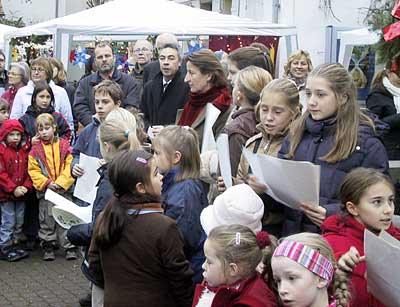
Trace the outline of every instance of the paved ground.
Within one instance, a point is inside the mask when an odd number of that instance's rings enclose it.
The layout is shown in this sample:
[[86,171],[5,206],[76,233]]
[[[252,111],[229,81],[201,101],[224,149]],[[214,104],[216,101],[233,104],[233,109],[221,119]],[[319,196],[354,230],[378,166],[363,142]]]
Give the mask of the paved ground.
[[73,261],[65,261],[62,251],[57,251],[57,257],[55,261],[51,262],[45,262],[41,260],[41,249],[36,249],[29,257],[18,262],[12,263],[4,261],[0,261],[0,307],[27,306],[32,306],[43,307],[47,306],[56,307],[79,307],[78,299],[86,294],[89,290],[89,284],[80,271],[81,259]]

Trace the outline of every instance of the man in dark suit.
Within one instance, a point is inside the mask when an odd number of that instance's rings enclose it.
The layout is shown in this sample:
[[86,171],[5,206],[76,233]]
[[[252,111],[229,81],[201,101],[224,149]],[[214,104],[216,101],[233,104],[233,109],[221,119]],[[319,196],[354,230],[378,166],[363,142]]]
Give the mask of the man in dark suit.
[[184,105],[188,98],[189,89],[188,85],[184,82],[184,76],[181,72],[180,68],[181,62],[181,57],[179,51],[179,46],[176,44],[167,44],[160,50],[159,59],[160,72],[156,75],[152,81],[147,82],[144,88],[141,107],[141,111],[143,112],[146,129],[151,126],[156,125],[163,125],[174,124],[175,122],[177,110],[183,108]]

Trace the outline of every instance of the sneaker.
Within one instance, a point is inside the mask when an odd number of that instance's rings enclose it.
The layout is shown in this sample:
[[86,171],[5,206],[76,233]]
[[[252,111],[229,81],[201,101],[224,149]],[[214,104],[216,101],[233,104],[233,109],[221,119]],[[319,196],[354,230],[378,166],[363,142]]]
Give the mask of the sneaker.
[[43,250],[44,252],[42,260],[47,261],[54,261],[56,257],[55,256],[54,249],[52,245],[50,244],[43,244]]
[[79,302],[80,306],[85,307],[90,307],[92,306],[91,293],[86,294],[84,297],[83,297],[79,299]]
[[66,252],[65,259],[68,260],[76,260],[78,257],[77,252],[75,248],[70,249],[66,250]]

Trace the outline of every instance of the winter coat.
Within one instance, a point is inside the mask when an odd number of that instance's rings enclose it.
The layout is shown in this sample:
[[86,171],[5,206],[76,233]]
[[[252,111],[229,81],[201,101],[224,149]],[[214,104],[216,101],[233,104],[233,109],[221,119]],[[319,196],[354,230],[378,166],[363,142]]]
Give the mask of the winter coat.
[[184,75],[178,70],[173,78],[164,91],[163,90],[163,76],[161,73],[157,74],[153,80],[148,82],[144,87],[142,100],[140,110],[144,113],[145,130],[150,126],[157,125],[167,125],[174,124],[175,122],[177,111],[183,107],[188,98],[189,86],[184,81]]
[[74,178],[71,176],[70,165],[72,161],[72,157],[69,143],[60,138],[56,138],[54,141],[49,143],[39,142],[33,145],[29,154],[28,167],[28,172],[32,180],[34,188],[44,193],[49,183],[53,182],[61,187],[66,191],[74,184]]
[[105,164],[98,169],[100,177],[99,181],[97,185],[98,187],[96,197],[93,203],[92,214],[92,221],[91,223],[76,225],[71,227],[67,232],[67,238],[73,245],[77,246],[81,246],[85,247],[85,252],[84,259],[81,266],[81,269],[86,278],[91,282],[95,284],[100,288],[104,288],[104,279],[96,279],[89,270],[89,260],[88,251],[91,241],[94,226],[97,218],[99,214],[104,208],[110,199],[113,193],[113,188],[109,180],[107,171],[108,167],[108,164]]
[[143,203],[145,204],[126,205],[141,212],[128,212],[128,219],[122,231],[120,239],[108,249],[102,249],[96,245],[96,241],[92,240],[89,252],[89,267],[94,276],[104,276],[105,283],[104,294],[104,307],[112,307],[116,306],[123,307],[141,307],[145,306],[170,307],[175,306],[190,307],[193,295],[192,271],[183,251],[183,242],[176,222],[162,214],[161,204]]
[[205,306],[200,301],[202,295],[207,292],[214,292],[215,294],[210,307],[218,307],[222,306],[227,307],[278,307],[278,300],[275,294],[270,289],[262,277],[257,273],[238,282],[231,286],[224,285],[217,288],[209,287],[205,281],[204,281],[196,286],[192,307],[201,307]]
[[[52,81],[50,81],[49,84],[54,94],[55,101],[54,102],[54,107],[55,111],[62,114],[65,118],[72,131],[74,130],[72,111],[70,102],[67,93],[63,88],[58,86]],[[31,104],[32,96],[35,86],[34,81],[29,81],[27,85],[19,89],[15,97],[12,110],[9,118],[18,119],[23,116],[27,109]]]
[[[341,256],[349,251],[350,247],[354,246],[359,252],[360,256],[364,256],[364,234],[365,226],[360,223],[350,216],[334,215],[325,220],[321,227],[322,233],[325,238],[333,249],[335,257],[338,261]],[[386,307],[382,304],[367,291],[367,283],[365,278],[366,268],[365,260],[356,266],[351,276],[351,307],[367,306],[374,307]],[[400,240],[400,229],[396,228],[393,223],[387,231],[388,233],[398,240]]]
[[[96,114],[94,100],[93,87],[100,83],[102,79],[99,72],[95,72],[79,81],[78,87],[75,93],[74,106],[73,104],[74,113],[79,122],[83,125],[86,126],[92,122],[92,115]],[[136,80],[130,75],[122,73],[115,69],[111,79],[120,85],[123,93],[123,98],[121,103],[121,107],[126,107],[131,106],[139,108],[140,87]]]
[[201,212],[208,204],[207,195],[200,180],[187,179],[179,182],[175,182],[175,177],[180,168],[174,168],[164,175],[163,181],[162,192],[163,202],[166,215],[176,221],[184,239],[184,248],[185,254],[190,263],[195,274],[192,281],[199,283],[202,278],[202,265],[205,259],[203,247],[206,237],[200,223],[200,216]]
[[379,117],[379,119],[386,123],[391,127],[389,133],[383,136],[383,141],[387,150],[388,156],[390,160],[400,160],[400,113],[398,114],[395,106],[393,96],[385,89],[381,89],[377,88],[371,92],[368,96],[366,101],[366,105],[368,109]]
[[231,116],[232,120],[228,122],[222,131],[222,133],[227,133],[229,141],[229,149],[231,166],[232,176],[234,177],[236,176],[240,160],[243,148],[247,140],[255,135],[259,132],[256,127],[257,123],[254,108],[242,108],[235,112]]
[[56,122],[57,126],[57,132],[59,137],[66,140],[67,142],[71,142],[71,130],[69,125],[63,115],[55,111],[53,106],[49,106],[48,108],[44,109],[39,109],[32,105],[30,105],[23,116],[18,119],[24,128],[26,133],[32,138],[37,134],[36,127],[35,123],[37,118],[40,114],[47,113],[52,115]]
[[10,113],[12,110],[12,108],[15,97],[19,89],[26,85],[23,84],[23,82],[21,85],[17,87],[13,85],[10,85],[6,91],[1,95],[1,98],[5,99],[9,104],[10,108]]
[[[29,138],[24,133],[23,127],[21,125],[17,120],[6,120],[0,129],[0,202],[4,202],[12,200],[27,200],[28,193],[18,198],[15,197],[13,193],[16,187],[23,186],[28,189],[28,191],[33,189],[32,182],[28,174]],[[6,139],[8,134],[13,131],[19,131],[22,136],[21,141],[18,145],[11,143],[7,143]]]
[[[340,186],[345,175],[355,168],[360,167],[373,168],[388,174],[388,158],[383,144],[369,125],[364,124],[360,124],[356,149],[348,158],[334,163],[328,163],[319,159],[326,155],[332,148],[334,141],[334,135],[336,128],[336,121],[332,118],[319,121],[314,121],[311,116],[306,119],[305,128],[302,139],[298,146],[296,151],[291,159],[295,161],[308,161],[316,165],[320,165],[320,205],[326,209],[326,218],[337,213],[339,209],[339,192]],[[319,232],[318,227],[314,224],[300,211],[285,207],[285,220],[283,228],[282,235],[287,235],[302,232]],[[289,151],[290,146],[289,139],[286,138],[277,157],[284,158]]]
[[101,159],[102,157],[100,150],[100,145],[98,141],[97,132],[100,125],[100,121],[96,115],[92,119],[92,123],[88,125],[80,132],[75,144],[74,145],[72,150],[73,160],[71,164],[71,171],[75,164],[79,163],[80,153]]

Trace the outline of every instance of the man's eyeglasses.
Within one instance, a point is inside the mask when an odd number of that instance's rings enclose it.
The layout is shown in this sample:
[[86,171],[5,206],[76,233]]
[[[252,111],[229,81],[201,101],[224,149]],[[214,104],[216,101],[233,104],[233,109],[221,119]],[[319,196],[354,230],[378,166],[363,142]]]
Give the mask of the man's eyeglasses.
[[137,48],[132,51],[136,52],[134,53],[145,52],[153,51],[148,48],[144,47],[142,48]]
[[40,67],[38,68],[31,68],[31,71],[34,72],[45,72],[45,69],[44,69]]

